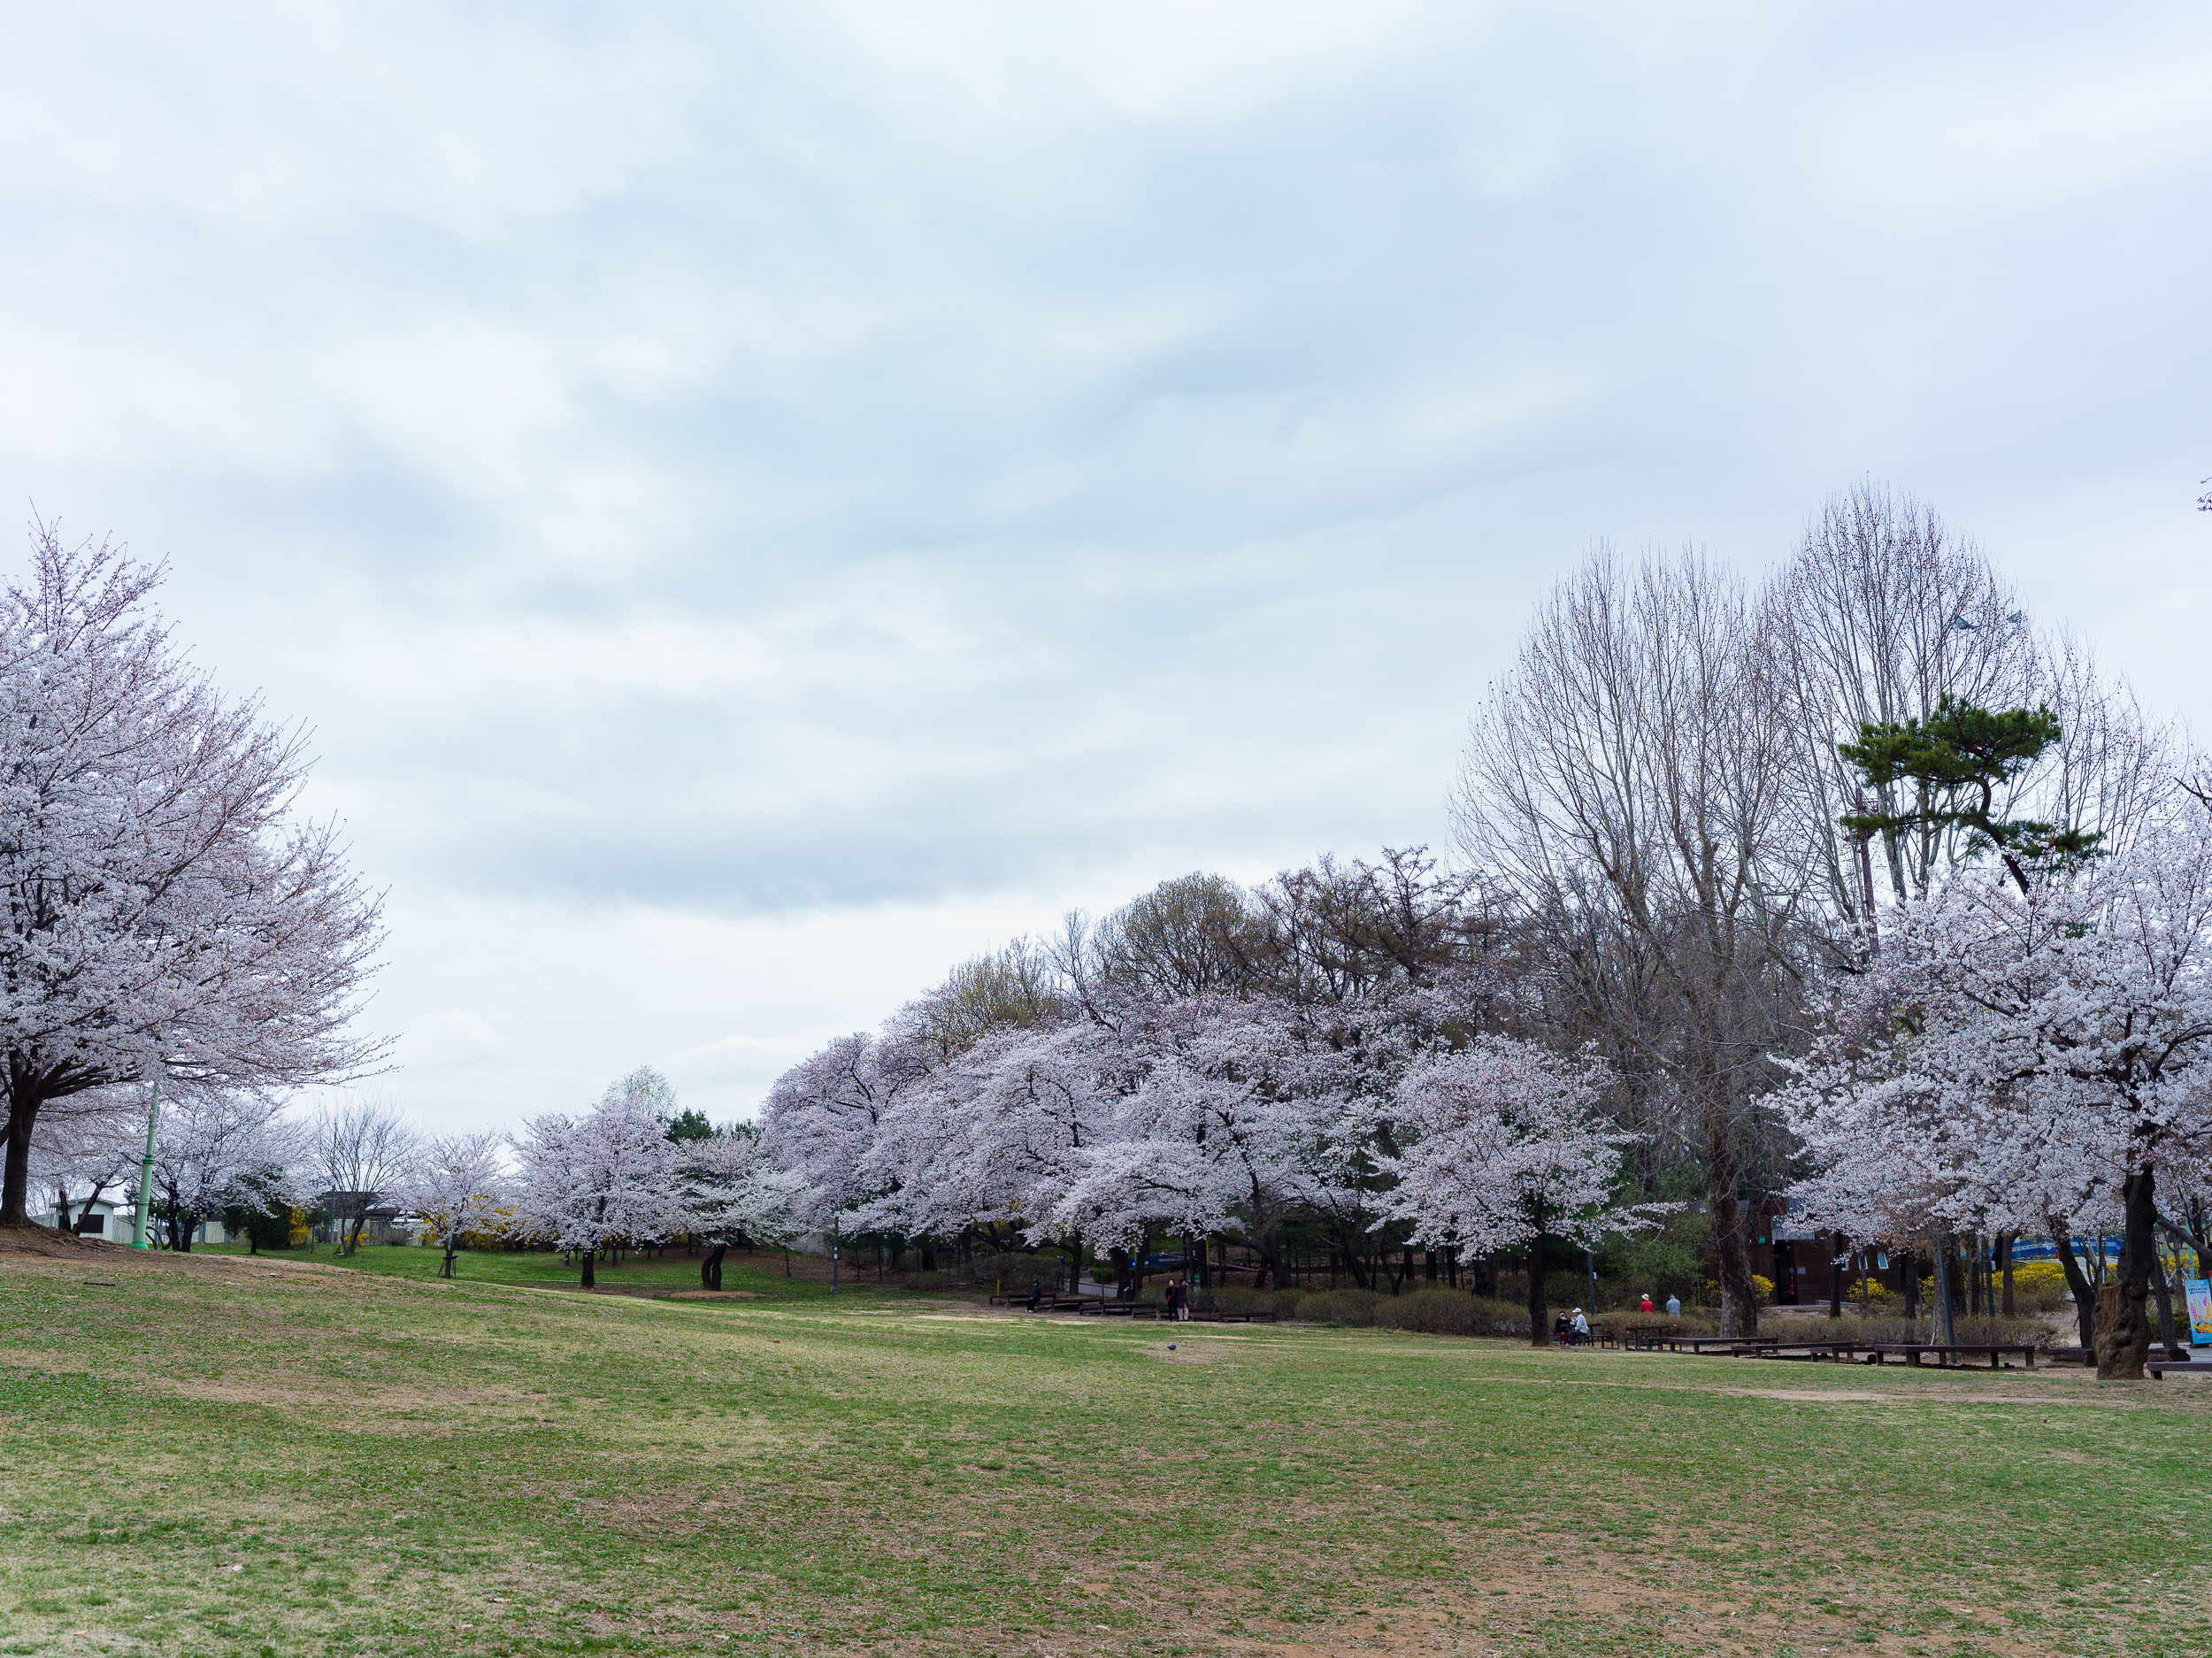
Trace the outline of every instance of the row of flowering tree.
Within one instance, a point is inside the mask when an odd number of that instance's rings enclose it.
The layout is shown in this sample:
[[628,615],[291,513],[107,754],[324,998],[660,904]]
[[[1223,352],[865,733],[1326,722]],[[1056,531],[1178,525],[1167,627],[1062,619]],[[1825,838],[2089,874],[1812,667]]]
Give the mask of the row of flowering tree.
[[[727,1250],[794,1241],[800,1178],[771,1164],[757,1136],[740,1128],[717,1132],[694,1114],[676,1115],[673,1092],[656,1072],[643,1068],[610,1087],[595,1107],[572,1117],[554,1112],[531,1120],[519,1135],[489,1132],[421,1136],[395,1107],[373,1100],[343,1100],[304,1114],[258,1095],[181,1089],[165,1101],[151,1140],[150,1212],[170,1247],[189,1251],[201,1221],[220,1218],[260,1244],[263,1224],[302,1214],[328,1220],[342,1250],[356,1249],[371,1210],[399,1217],[440,1251],[445,1278],[467,1241],[549,1246],[580,1257],[584,1284],[595,1282],[595,1263],[608,1249],[685,1239],[703,1247],[702,1285],[718,1289]],[[51,1192],[63,1226],[108,1194],[134,1200],[147,1140],[147,1102],[138,1090],[111,1089],[52,1121],[35,1146],[38,1182]]]
[[[1725,1333],[1757,1330],[1752,1218],[1789,1204],[1842,1263],[1878,1247],[1901,1257],[1909,1306],[1929,1263],[1945,1309],[1970,1235],[1979,1262],[2032,1232],[2055,1241],[2103,1374],[2140,1374],[2154,1300],[2174,1333],[2158,1242],[2212,1246],[2212,1018],[2203,977],[2212,893],[2212,788],[2194,752],[2066,638],[2041,633],[1986,559],[1923,505],[1866,484],[1826,503],[1790,558],[1755,585],[1694,552],[1627,557],[1603,547],[1552,591],[1473,720],[1452,803],[1460,867],[1445,874],[1417,851],[1342,868],[1325,858],[1248,893],[1202,875],[1168,884],[1095,927],[972,963],[875,1033],[842,1038],[785,1076],[769,1098],[763,1137],[779,1166],[803,1177],[810,1223],[941,1238],[977,1234],[1125,1257],[1158,1231],[1239,1239],[1279,1282],[1286,1232],[1325,1232],[1356,1261],[1359,1240],[1386,1238],[1488,1256],[1647,1223],[1664,1200],[1694,1206]],[[2118,1227],[2119,1261],[2078,1258],[2074,1240]]]
[[746,1132],[672,1134],[674,1094],[657,1071],[642,1067],[610,1087],[596,1106],[574,1117],[553,1112],[531,1119],[511,1142],[516,1173],[493,1188],[499,1230],[518,1240],[549,1245],[580,1258],[582,1284],[593,1286],[598,1257],[610,1249],[687,1238],[703,1246],[702,1286],[720,1288],[722,1263],[729,1248],[791,1241],[800,1235],[796,1212],[803,1183],[796,1175],[772,1167],[757,1137]]
[[764,1109],[762,1141],[779,1165],[803,1179],[802,1221],[825,1232],[888,1233],[922,1242],[979,1238],[999,1247],[1064,1251],[1071,1290],[1096,1255],[1127,1290],[1156,1241],[1175,1237],[1248,1249],[1263,1285],[1291,1286],[1293,1229],[1335,1239],[1348,1263],[1372,1255],[1379,1238],[1482,1260],[1525,1254],[1533,1329],[1546,1334],[1544,1248],[1645,1224],[1626,1180],[1623,1155],[1635,1140],[1609,1110],[1613,1076],[1603,1062],[1494,1029],[1502,988],[1472,894],[1417,852],[1286,878],[1256,900],[1202,879],[1170,884],[1095,928],[1076,918],[1053,951],[1024,945],[966,968],[878,1032],[841,1037],[779,1079]]

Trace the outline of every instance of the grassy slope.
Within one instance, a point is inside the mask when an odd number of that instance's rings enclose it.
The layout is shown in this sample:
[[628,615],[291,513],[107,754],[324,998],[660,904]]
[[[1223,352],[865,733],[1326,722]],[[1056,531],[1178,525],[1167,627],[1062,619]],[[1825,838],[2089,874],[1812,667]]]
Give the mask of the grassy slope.
[[0,1262],[0,1650],[17,1653],[1099,1652],[1482,1653],[2191,1653],[2212,1646],[2203,1532],[2212,1463],[2212,1393],[2194,1380],[2101,1390],[2078,1376],[2029,1381],[1608,1354],[1546,1354],[1441,1338],[1266,1327],[1204,1330],[1032,1322],[896,1295],[685,1303],[234,1261],[116,1263]]

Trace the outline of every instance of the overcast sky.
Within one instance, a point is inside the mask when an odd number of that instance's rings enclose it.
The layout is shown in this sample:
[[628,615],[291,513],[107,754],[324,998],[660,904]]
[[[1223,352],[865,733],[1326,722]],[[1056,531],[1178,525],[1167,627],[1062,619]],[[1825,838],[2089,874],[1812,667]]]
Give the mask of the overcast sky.
[[165,605],[221,684],[317,731],[313,807],[344,817],[364,871],[388,889],[389,942],[372,1020],[398,1040],[392,1094],[434,1124],[503,1127],[651,1062],[716,1118],[750,1115],[772,1077],[831,1035],[874,1022],[963,956],[1202,866],[1252,880],[1318,852],[1446,840],[1443,802],[1466,719],[1541,591],[1594,542],[1698,544],[1751,571],[1783,557],[1824,495],[1867,476],[1926,496],[2016,579],[2039,619],[2070,623],[2157,705],[2212,729],[2212,515],[2192,510],[2212,450],[2212,7],[2000,5],[825,4],[22,8],[0,59],[0,497],[172,561]]

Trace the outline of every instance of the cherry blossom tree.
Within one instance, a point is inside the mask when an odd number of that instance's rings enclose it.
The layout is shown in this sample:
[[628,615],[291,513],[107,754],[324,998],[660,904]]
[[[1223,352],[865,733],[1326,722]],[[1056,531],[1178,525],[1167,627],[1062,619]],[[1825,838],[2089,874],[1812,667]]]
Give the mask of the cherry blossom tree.
[[1162,1224],[1194,1238],[1222,1233],[1254,1250],[1273,1287],[1291,1287],[1282,1232],[1326,1153],[1334,1109],[1356,1072],[1352,1058],[1324,1040],[1301,1009],[1278,999],[1206,994],[1143,1005],[1128,1015],[1119,1034],[1130,1078],[1117,1130],[1071,1160],[1067,1186],[1044,1217],[1046,1226],[1064,1237],[1089,1234],[1126,1245]]
[[1637,1137],[1611,1123],[1599,1109],[1612,1076],[1607,1067],[1586,1056],[1565,1057],[1526,1040],[1480,1035],[1462,1050],[1424,1056],[1410,1067],[1398,1086],[1396,1107],[1412,1144],[1384,1163],[1398,1181],[1385,1202],[1385,1213],[1410,1222],[1415,1242],[1478,1251],[1525,1247],[1529,1260],[1528,1305],[1532,1344],[1545,1346],[1550,1338],[1543,1266],[1546,1243],[1554,1238],[1585,1243],[1644,1224],[1653,1209],[1622,1206],[1617,1200],[1624,1151]]
[[198,1223],[234,1206],[260,1207],[277,1201],[298,1201],[306,1192],[303,1163],[308,1140],[301,1125],[285,1117],[279,1102],[251,1094],[181,1090],[165,1097],[155,1139],[152,1169],[154,1211],[166,1223],[173,1249],[189,1251]]
[[422,1218],[442,1251],[440,1277],[452,1279],[460,1240],[465,1233],[498,1232],[504,1226],[506,1194],[505,1138],[494,1132],[434,1137],[419,1150],[394,1194],[400,1202]]
[[2126,850],[2082,867],[2048,871],[2027,888],[1987,867],[1969,867],[1888,923],[1879,958],[1849,989],[1842,1025],[1801,1067],[1785,1109],[1824,1167],[1808,1194],[1836,1224],[1872,1231],[1924,1212],[1944,1220],[2040,1217],[2061,1238],[2077,1217],[2108,1205],[2121,1210],[2123,1240],[2109,1316],[2097,1332],[2101,1376],[2139,1376],[2150,1339],[2147,1315],[2162,1177],[2196,1180],[2212,1152],[2212,817],[2184,802],[2139,829]]
[[266,1091],[346,1079],[374,1068],[383,1047],[350,1029],[380,940],[379,900],[349,871],[334,825],[301,822],[293,808],[308,768],[304,733],[271,726],[253,702],[228,702],[186,664],[150,606],[162,573],[104,544],[65,548],[50,526],[35,529],[31,573],[0,595],[0,972],[9,990],[0,1008],[6,1114],[0,1224],[24,1224],[34,1133],[51,1102],[151,1075],[158,1063],[179,1089]]
[[68,1231],[106,1194],[136,1185],[145,1144],[147,1102],[144,1089],[128,1086],[86,1092],[42,1113],[33,1138],[31,1184],[35,1189],[51,1189],[61,1227]]
[[893,1227],[911,1234],[951,1236],[974,1226],[998,1235],[1018,1232],[1029,1244],[1060,1243],[1070,1250],[1070,1289],[1079,1286],[1086,1240],[1079,1214],[1059,1205],[1087,1156],[1116,1132],[1118,1049],[1112,1032],[1085,1019],[1064,1019],[1054,1025],[995,1029],[902,1094],[885,1115],[866,1162],[867,1178],[886,1194],[857,1212],[860,1225]]
[[779,1167],[798,1172],[806,1183],[799,1213],[809,1227],[826,1230],[839,1225],[863,1203],[883,1196],[881,1166],[869,1158],[884,1117],[903,1090],[918,1085],[927,1074],[922,1053],[902,1029],[880,1038],[863,1032],[835,1040],[777,1079],[764,1104],[761,1118],[764,1144]]
[[679,1174],[681,1225],[708,1250],[701,1263],[701,1286],[706,1289],[720,1289],[723,1262],[730,1247],[788,1245],[806,1231],[799,1217],[809,1191],[803,1175],[777,1168],[757,1133],[741,1129],[684,1142]]
[[511,1140],[518,1162],[513,1228],[516,1235],[581,1255],[582,1286],[595,1286],[596,1254],[609,1246],[661,1239],[682,1228],[685,1217],[680,1188],[681,1148],[669,1140],[661,1107],[666,1103],[665,1085],[650,1071],[637,1072],[610,1087],[599,1103],[579,1118],[552,1112],[526,1122],[526,1133]]

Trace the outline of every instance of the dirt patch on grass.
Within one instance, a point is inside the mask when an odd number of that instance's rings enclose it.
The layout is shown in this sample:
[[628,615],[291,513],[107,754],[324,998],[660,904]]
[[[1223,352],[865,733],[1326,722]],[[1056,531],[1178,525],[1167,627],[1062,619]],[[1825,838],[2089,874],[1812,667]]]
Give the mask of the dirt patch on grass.
[[747,1301],[764,1299],[762,1292],[737,1290],[685,1289],[665,1293],[662,1298],[670,1300],[717,1301]]
[[[1376,1654],[1458,1654],[1494,1658],[1556,1650],[1768,1658],[1779,1652],[1848,1649],[1897,1658],[1929,1651],[1930,1630],[1901,1625],[1886,1605],[1879,1584],[1860,1582],[1840,1595],[1732,1594],[1660,1580],[1651,1559],[1565,1550],[1541,1564],[1502,1564],[1494,1539],[1470,1549],[1448,1579],[1415,1586],[1382,1602],[1294,1622],[1242,1590],[1217,1586],[1163,1596],[1142,1579],[1071,1580],[1068,1586],[1118,1622],[1115,1630],[1073,1621],[1066,1634],[1046,1638],[1046,1651],[1103,1654],[1128,1651],[1127,1631],[1187,1631],[1217,1650],[1262,1658],[1376,1658]],[[1939,1642],[1958,1640],[1970,1623],[1973,1653],[2008,1658],[2048,1658],[2049,1635],[2012,1631],[1985,1605],[1939,1608]],[[969,1650],[997,1652],[1035,1650],[1020,1639],[966,1632]]]
[[384,1285],[387,1281],[331,1264],[253,1255],[213,1255],[149,1249],[143,1251],[104,1240],[76,1239],[44,1227],[0,1228],[0,1270],[85,1280],[111,1280],[117,1286],[128,1276],[182,1274],[234,1279],[288,1280],[296,1286],[330,1287],[342,1284]]

